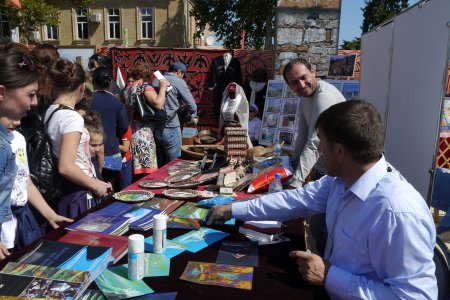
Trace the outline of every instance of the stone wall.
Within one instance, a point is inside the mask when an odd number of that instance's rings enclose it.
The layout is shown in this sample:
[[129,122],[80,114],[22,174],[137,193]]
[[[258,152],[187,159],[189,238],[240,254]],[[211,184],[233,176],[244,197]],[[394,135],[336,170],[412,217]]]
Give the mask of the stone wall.
[[337,54],[340,13],[340,8],[336,9],[324,8],[319,6],[310,8],[279,6],[277,8],[275,35],[274,79],[281,79],[283,68],[289,61],[295,58],[309,58],[310,63],[316,68],[316,76],[321,77],[327,76],[329,60],[329,56]]

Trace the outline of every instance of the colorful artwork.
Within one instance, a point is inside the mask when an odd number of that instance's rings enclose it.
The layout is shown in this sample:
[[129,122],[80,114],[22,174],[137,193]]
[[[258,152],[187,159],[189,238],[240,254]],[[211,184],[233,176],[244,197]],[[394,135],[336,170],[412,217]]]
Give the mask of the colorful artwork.
[[87,289],[82,295],[80,298],[80,300],[106,300],[106,299],[101,292],[102,291],[91,289]]
[[345,100],[355,100],[358,98],[359,86],[357,83],[345,83],[343,85],[342,92],[343,96],[347,99]]
[[[144,260],[144,266],[145,264],[144,273],[144,277],[151,277],[168,276],[170,271],[170,259],[166,256],[158,254],[150,253],[145,253]],[[108,269],[115,272],[124,273],[128,274],[128,264],[123,264],[125,265],[116,266]],[[120,268],[120,270],[116,269]]]
[[268,113],[264,115],[262,122],[263,123],[262,125],[263,127],[267,127],[276,128],[279,118],[279,114],[277,113]]
[[208,285],[214,285],[250,290],[252,289],[253,267],[238,266],[219,264],[199,262],[194,262],[190,261],[187,266],[180,279],[196,283]]
[[280,122],[279,127],[285,129],[293,130],[295,129],[295,125],[296,115],[282,115],[280,119]]
[[[169,240],[167,240],[166,248],[164,251],[161,255],[166,257],[168,258],[172,258],[180,254],[185,251],[187,247],[183,245],[177,244],[179,243],[174,243]],[[149,252],[153,252],[153,238],[152,236],[145,238],[144,243],[145,251]]]
[[112,269],[107,269],[99,275],[95,281],[97,285],[100,289],[107,299],[124,299],[143,295],[155,292],[141,280],[133,281],[128,279],[127,268],[110,268]]
[[176,218],[189,219],[197,219],[201,220],[205,217],[208,212],[208,209],[201,207],[195,203],[190,202],[186,202],[183,206],[180,207],[175,211],[170,214],[170,217]]
[[274,113],[279,112],[281,111],[282,101],[281,99],[266,99],[266,107],[265,112],[269,112]]
[[195,253],[208,246],[224,238],[230,234],[206,227],[201,227],[200,229],[191,231],[174,239],[171,240],[171,242],[184,246],[187,251]]
[[261,132],[260,144],[261,143],[270,144],[274,143],[275,133],[275,129],[267,128],[263,128]]
[[189,229],[198,229],[202,226],[204,222],[202,220],[196,219],[189,219],[183,218],[169,217],[167,221],[167,228]]
[[141,206],[144,207],[151,208],[155,208],[165,212],[166,214],[170,214],[171,213],[176,209],[183,204],[184,204],[184,201],[176,200],[171,200],[163,198],[159,198],[157,197],[155,198],[150,200],[150,201],[142,203]]
[[13,262],[9,262],[1,271],[1,273],[33,277],[38,277],[73,282],[81,283],[89,281],[89,274],[88,272],[57,268],[23,263]]
[[284,82],[279,82],[271,81],[273,82],[269,82],[267,92],[267,97],[272,98],[280,98],[283,96]]
[[285,114],[297,114],[297,109],[300,102],[300,100],[298,99],[283,99],[283,108],[282,113]]

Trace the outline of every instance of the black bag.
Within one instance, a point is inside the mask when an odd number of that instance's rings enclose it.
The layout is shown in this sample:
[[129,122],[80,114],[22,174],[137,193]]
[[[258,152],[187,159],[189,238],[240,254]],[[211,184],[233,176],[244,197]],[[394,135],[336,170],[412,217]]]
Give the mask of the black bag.
[[63,186],[61,177],[58,171],[57,162],[53,155],[51,142],[45,131],[45,126],[49,121],[55,112],[61,109],[68,109],[60,106],[52,112],[52,113],[44,126],[41,120],[41,128],[33,128],[21,127],[20,131],[25,137],[27,145],[27,154],[31,180],[32,180],[46,201],[51,207],[55,207],[56,204],[62,196]]
[[132,97],[131,103],[133,103],[134,107],[135,115],[139,117],[142,121],[166,121],[168,118],[166,111],[163,109],[156,109],[150,106],[145,98],[144,93],[145,87],[149,84],[143,83],[137,88],[136,92],[133,93],[131,97]]

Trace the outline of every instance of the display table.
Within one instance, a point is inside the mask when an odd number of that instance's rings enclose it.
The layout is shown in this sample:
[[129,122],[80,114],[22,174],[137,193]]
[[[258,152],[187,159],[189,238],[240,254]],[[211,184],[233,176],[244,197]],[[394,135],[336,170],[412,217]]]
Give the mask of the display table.
[[[254,268],[252,291],[216,286],[204,285],[193,283],[179,279],[189,261],[208,262],[215,263],[220,245],[220,241],[213,244],[196,253],[184,252],[172,258],[170,268],[170,275],[165,277],[149,277],[143,279],[156,293],[167,292],[178,292],[177,299],[228,299],[313,299],[314,288],[303,281],[298,271],[295,260],[289,258],[288,253],[293,250],[305,250],[302,224],[301,220],[293,220],[286,223],[286,235],[292,240],[288,242],[269,245],[259,246],[259,267]],[[214,227],[231,234],[224,240],[247,240],[244,236],[238,233],[237,226]],[[142,179],[164,179],[167,175],[167,168],[180,160],[176,160]],[[0,268],[3,268],[7,261],[15,261],[31,247],[27,247],[0,262]],[[65,231],[62,227],[49,233],[45,238],[55,240],[63,236]],[[181,229],[167,229],[168,238],[172,239],[189,231]],[[239,191],[236,198],[243,199],[252,196]],[[125,189],[138,189],[138,181]],[[127,256],[118,261],[118,265],[127,263]],[[114,201],[110,199],[99,206],[104,206]],[[152,235],[152,230],[143,233],[147,237]],[[151,190],[158,196],[163,190]],[[130,231],[126,235],[143,232]],[[96,285],[92,284],[91,288],[97,289]]]

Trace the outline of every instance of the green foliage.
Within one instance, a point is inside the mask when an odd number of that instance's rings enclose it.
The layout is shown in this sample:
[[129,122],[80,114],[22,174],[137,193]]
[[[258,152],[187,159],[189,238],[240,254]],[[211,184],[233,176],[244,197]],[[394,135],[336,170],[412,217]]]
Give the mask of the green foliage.
[[87,8],[89,5],[94,3],[98,1],[96,0],[69,0],[73,5],[74,7],[81,8]]
[[369,31],[377,26],[383,22],[393,17],[399,13],[399,12],[408,7],[408,0],[365,0],[366,7],[362,9],[363,13],[363,23],[361,27],[363,33]]
[[361,44],[361,38],[355,38],[351,41],[343,40],[343,44],[341,45],[340,49],[347,50],[360,50]]
[[218,38],[224,41],[224,46],[230,49],[240,48],[242,30],[245,30],[245,47],[250,48],[261,49],[265,44],[271,44],[271,40],[273,36],[273,30],[266,29],[273,29],[273,21],[274,11],[276,4],[276,0],[231,0],[227,1],[219,0],[192,0],[193,6],[191,13],[194,17],[196,21],[198,30],[196,34],[199,37],[207,27],[214,32]]
[[40,26],[48,24],[51,25],[58,25],[58,20],[59,12],[57,8],[43,0],[20,0],[22,7],[20,10],[13,6],[9,4],[4,5],[2,9],[13,27],[18,26],[21,32],[27,32],[34,31],[38,30]]

